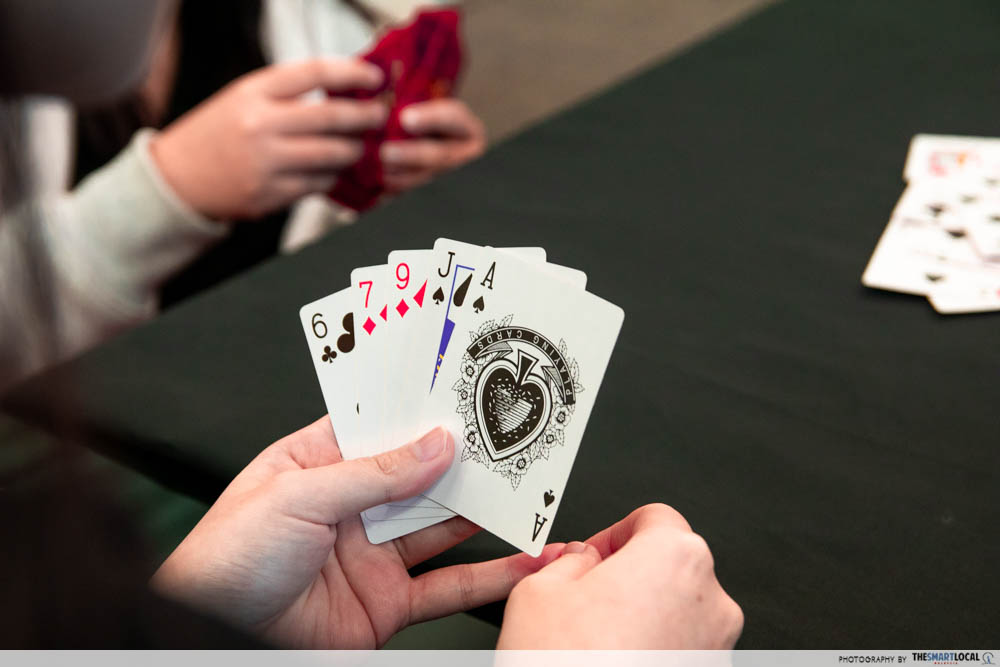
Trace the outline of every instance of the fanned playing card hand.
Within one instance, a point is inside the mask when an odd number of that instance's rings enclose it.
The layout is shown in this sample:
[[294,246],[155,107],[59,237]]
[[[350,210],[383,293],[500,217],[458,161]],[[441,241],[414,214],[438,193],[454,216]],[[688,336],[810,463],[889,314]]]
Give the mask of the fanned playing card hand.
[[579,270],[548,263],[543,248],[495,249],[440,238],[432,250],[393,251],[385,264],[352,271],[352,286],[301,308],[300,315],[329,414],[345,458],[368,456],[393,448],[440,424],[450,431],[456,443],[456,458],[444,475],[421,496],[367,510],[362,516],[368,537],[374,544],[387,541],[460,514],[532,555],[542,552],[624,317],[623,310],[586,291],[586,275]]

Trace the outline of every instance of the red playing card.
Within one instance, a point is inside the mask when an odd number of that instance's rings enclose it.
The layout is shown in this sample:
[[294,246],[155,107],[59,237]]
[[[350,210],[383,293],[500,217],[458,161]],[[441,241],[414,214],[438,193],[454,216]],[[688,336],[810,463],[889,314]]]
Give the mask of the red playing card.
[[401,139],[411,137],[399,123],[399,113],[406,105],[452,95],[461,66],[462,52],[458,31],[459,13],[453,9],[421,11],[410,25],[387,32],[371,51],[361,58],[380,67],[385,75],[385,84],[377,91],[356,90],[343,92],[337,95],[359,99],[383,96],[391,110],[384,129],[364,133],[365,152],[359,162],[342,172],[329,196],[336,201],[360,212],[372,206],[385,189],[378,149],[386,139]]

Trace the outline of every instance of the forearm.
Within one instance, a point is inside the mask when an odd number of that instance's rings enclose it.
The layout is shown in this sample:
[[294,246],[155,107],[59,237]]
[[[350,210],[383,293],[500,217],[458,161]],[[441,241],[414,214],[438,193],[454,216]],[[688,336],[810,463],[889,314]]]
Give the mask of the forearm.
[[229,224],[207,220],[181,200],[164,181],[150,156],[148,146],[152,130],[138,132],[127,148],[108,164],[88,177],[46,211],[45,229],[54,265],[75,284],[87,285],[87,298],[102,297],[102,307],[131,316],[137,313],[147,313],[155,309],[158,289],[163,282],[228,233]]
[[[150,318],[157,310],[159,285],[228,232],[228,225],[204,219],[178,199],[161,180],[148,155],[148,131],[138,134],[131,144],[110,163],[87,178],[72,192],[30,203],[6,214],[0,226],[0,326],[6,332],[0,341],[4,367],[0,372],[0,388],[55,362],[74,355],[121,330]],[[39,345],[40,329],[47,343]]]

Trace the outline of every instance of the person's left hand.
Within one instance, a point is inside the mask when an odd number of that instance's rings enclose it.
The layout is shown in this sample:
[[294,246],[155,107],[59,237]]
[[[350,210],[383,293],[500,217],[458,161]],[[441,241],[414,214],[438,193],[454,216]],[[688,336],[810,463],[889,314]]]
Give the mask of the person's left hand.
[[383,177],[388,192],[399,192],[424,184],[439,173],[455,168],[481,155],[486,145],[485,129],[479,118],[460,99],[444,98],[409,105],[401,111],[400,120],[402,127],[415,137],[410,139],[387,141],[382,145],[380,155],[383,165]]
[[454,456],[454,442],[444,429],[436,429],[412,444],[372,457],[343,461],[329,418],[325,417],[269,446],[239,474],[153,577],[152,585],[158,592],[200,608],[284,646],[338,648],[377,648],[405,626],[475,607],[506,597],[516,583],[558,557],[565,545],[549,544],[538,559],[522,554],[486,562],[445,567],[411,578],[407,569],[465,540],[480,529],[459,516],[381,545],[369,543],[358,513],[381,503],[410,497],[424,490],[446,470]]

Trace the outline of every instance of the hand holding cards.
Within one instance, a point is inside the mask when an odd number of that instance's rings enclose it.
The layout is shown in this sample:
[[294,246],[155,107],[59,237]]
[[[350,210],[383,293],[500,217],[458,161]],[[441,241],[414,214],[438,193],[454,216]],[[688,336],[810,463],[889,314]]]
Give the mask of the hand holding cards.
[[370,541],[378,543],[404,535],[459,513],[530,554],[537,555],[545,544],[624,317],[621,309],[585,291],[586,276],[577,270],[546,263],[543,248],[494,249],[439,238],[433,250],[395,251],[386,265],[354,270],[350,287],[301,308],[300,315],[328,411],[344,458],[370,456],[416,439],[436,426],[444,426],[455,439],[456,457],[450,469],[420,497],[367,511],[361,515]]
[[912,141],[904,172],[908,185],[900,199],[861,279],[865,286],[926,296],[937,311],[943,313],[964,313],[1000,310],[1000,139],[919,135]]
[[410,136],[402,126],[400,113],[406,105],[449,96],[453,93],[460,69],[462,56],[458,30],[459,14],[453,9],[422,10],[410,24],[387,32],[362,59],[380,67],[384,77],[383,85],[376,91],[360,89],[336,94],[359,99],[382,98],[389,108],[389,116],[384,129],[368,131],[364,135],[365,153],[357,164],[341,173],[329,197],[358,211],[371,207],[386,188],[378,149],[385,140],[402,139]]

